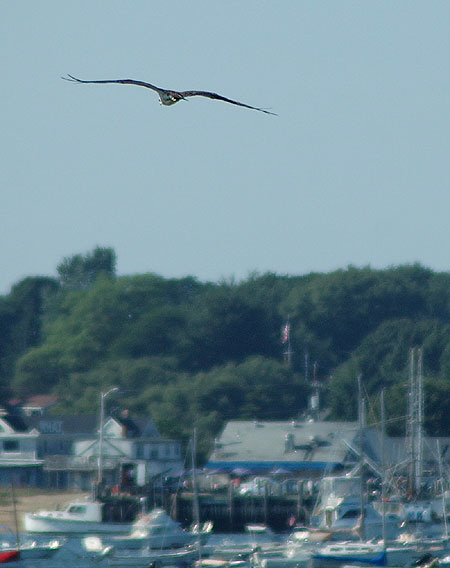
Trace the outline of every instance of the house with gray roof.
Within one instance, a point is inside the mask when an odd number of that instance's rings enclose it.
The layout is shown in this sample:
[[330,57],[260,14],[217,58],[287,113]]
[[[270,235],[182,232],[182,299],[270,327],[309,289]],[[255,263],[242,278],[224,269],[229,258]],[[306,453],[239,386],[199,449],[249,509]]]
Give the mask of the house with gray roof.
[[[29,416],[39,414],[37,415],[42,415],[58,401],[58,397],[56,395],[46,394],[34,394],[36,395],[31,395],[21,398],[14,398],[9,400],[6,405],[10,412],[14,409],[24,415]],[[6,411],[3,407],[3,413]],[[2,413],[1,408],[0,413]]]
[[151,418],[139,416],[134,417],[125,412],[105,417],[103,429],[103,444],[100,452],[99,433],[100,428],[98,415],[53,415],[45,413],[13,414],[0,416],[0,485],[9,485],[12,479],[17,486],[37,486],[62,489],[89,490],[97,479],[100,458],[102,462],[103,481],[106,485],[121,487],[144,486],[156,476],[181,471],[183,464],[180,441],[162,438]]
[[9,485],[13,480],[16,485],[34,485],[38,484],[44,461],[38,457],[37,442],[39,434],[34,428],[28,427],[20,417],[16,417],[0,416],[0,485]]

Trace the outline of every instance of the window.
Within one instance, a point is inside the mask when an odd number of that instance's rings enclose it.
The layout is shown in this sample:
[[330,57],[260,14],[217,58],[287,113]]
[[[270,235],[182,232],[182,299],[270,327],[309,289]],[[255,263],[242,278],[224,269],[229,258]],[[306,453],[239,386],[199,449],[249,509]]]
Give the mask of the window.
[[348,510],[345,514],[343,514],[341,518],[344,519],[349,519],[358,518],[360,515],[360,510],[358,509],[350,509],[352,510]]
[[86,506],[82,505],[71,505],[68,510],[68,513],[77,515],[82,514],[86,514],[87,510]]
[[15,453],[19,452],[19,442],[16,440],[4,440],[3,443],[3,451],[6,452],[10,452]]

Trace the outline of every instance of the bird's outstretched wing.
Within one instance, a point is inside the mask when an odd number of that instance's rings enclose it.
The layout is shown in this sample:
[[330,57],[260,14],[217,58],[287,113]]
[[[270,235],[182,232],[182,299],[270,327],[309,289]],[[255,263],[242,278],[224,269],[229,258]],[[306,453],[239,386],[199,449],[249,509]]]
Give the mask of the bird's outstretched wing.
[[189,91],[182,91],[178,93],[184,98],[195,96],[201,96],[222,101],[246,108],[256,110],[268,114],[277,116],[276,114],[264,108],[256,107],[237,101],[228,98],[213,92],[193,90]]
[[73,82],[80,83],[86,83],[105,84],[109,83],[128,84],[146,87],[155,91],[158,93],[162,92],[166,92],[166,90],[146,82],[130,79],[101,80],[84,80],[80,79],[68,74],[67,77],[62,77],[62,79]]
[[259,111],[268,114],[277,116],[276,114],[266,109],[249,105],[238,101],[233,100],[213,92],[196,90],[184,91],[177,91],[164,89],[143,81],[131,79],[99,80],[83,80],[68,74],[67,77],[61,77],[65,80],[78,83],[86,83],[105,84],[110,83],[135,85],[145,87],[157,92],[160,97],[160,101],[164,104],[172,104],[182,99],[194,96],[201,96],[229,103],[246,108]]

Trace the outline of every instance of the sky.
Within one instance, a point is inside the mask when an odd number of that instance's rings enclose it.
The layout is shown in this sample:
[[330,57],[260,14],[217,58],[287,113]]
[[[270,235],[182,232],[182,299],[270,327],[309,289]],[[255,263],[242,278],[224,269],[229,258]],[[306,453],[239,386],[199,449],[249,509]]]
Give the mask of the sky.
[[[153,272],[168,278],[192,275],[201,281],[244,280],[255,272],[293,275],[332,271],[349,265],[382,268],[416,262],[437,271],[449,271],[450,236],[450,2],[403,0],[354,1],[174,0],[170,2],[101,0],[2,0],[0,4],[1,95],[0,118],[0,294],[7,294],[15,283],[28,276],[57,275],[56,268],[65,257],[91,251],[97,246],[115,249],[118,275]],[[254,106],[270,108],[278,117],[196,96],[170,107],[160,106],[155,92],[139,87],[124,85],[80,85],[61,80],[67,72],[83,79],[133,78],[174,90],[205,89]]]

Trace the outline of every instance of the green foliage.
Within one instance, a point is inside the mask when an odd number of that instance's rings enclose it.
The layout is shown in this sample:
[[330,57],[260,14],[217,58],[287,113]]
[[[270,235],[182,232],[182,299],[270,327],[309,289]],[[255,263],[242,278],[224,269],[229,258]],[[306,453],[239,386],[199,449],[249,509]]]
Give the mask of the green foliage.
[[447,379],[426,378],[425,383],[425,429],[430,436],[439,436],[450,431],[450,415],[448,411],[448,402],[450,399],[450,381]]
[[[354,387],[354,378],[361,374],[364,386],[369,396],[374,396],[385,387],[389,389],[389,397],[397,401],[392,407],[391,419],[398,418],[406,413],[406,406],[398,400],[403,397],[406,401],[406,384],[408,376],[408,364],[410,347],[422,346],[423,355],[423,365],[426,372],[438,377],[444,377],[445,369],[446,355],[450,341],[450,327],[434,319],[409,320],[411,319],[389,320],[383,323],[363,340],[361,344],[344,363],[337,368],[329,385],[328,401],[332,410],[331,417],[337,419],[343,414],[348,418],[356,419],[356,395]],[[351,404],[343,405],[346,395]],[[401,395],[397,390],[401,384]],[[432,383],[427,390],[433,389]]]
[[[254,273],[242,282],[199,283],[195,278],[167,279],[155,274],[115,277],[115,251],[97,248],[90,254],[69,256],[58,267],[60,281],[32,277],[18,283],[7,297],[0,298],[0,395],[55,392],[61,397],[56,412],[90,412],[98,406],[99,393],[116,384],[122,395],[109,399],[109,404],[128,408],[133,413],[150,413],[163,435],[188,441],[195,425],[202,457],[227,419],[250,419],[283,420],[293,418],[306,411],[311,394],[312,365],[331,419],[356,419],[356,376],[361,375],[368,403],[373,406],[382,387],[386,389],[386,404],[392,432],[400,432],[406,408],[406,384],[408,375],[408,354],[411,347],[422,346],[426,399],[426,425],[430,433],[447,435],[449,426],[445,407],[450,381],[450,274],[435,273],[417,264],[381,270],[350,267],[327,274],[311,274],[293,277]],[[291,325],[292,365],[283,360],[281,328],[289,314]]]
[[229,361],[238,362],[253,354],[261,354],[272,355],[274,350],[273,339],[274,324],[267,312],[274,307],[258,303],[255,298],[250,296],[240,286],[223,283],[217,286],[207,286],[202,294],[198,296],[189,313],[189,321],[187,331],[187,340],[182,353],[184,367],[191,370],[209,369],[214,366],[224,364]]
[[110,248],[106,248],[96,247],[92,252],[85,255],[78,254],[64,258],[62,262],[58,265],[57,270],[62,286],[68,289],[81,289],[88,288],[95,280],[100,275],[106,275],[112,277],[115,275],[116,257],[114,250]]
[[369,268],[358,269],[354,267],[323,275],[312,275],[305,280],[305,285],[293,287],[287,302],[287,310],[290,314],[297,344],[303,345],[308,351],[319,352],[321,362],[331,368],[346,360],[352,351],[361,343],[362,339],[385,321],[398,318],[417,318],[425,317],[432,306],[427,307],[426,290],[433,272],[416,265],[376,271]]
[[10,389],[10,379],[13,374],[17,359],[29,349],[39,345],[43,342],[43,321],[51,298],[57,294],[58,285],[55,279],[43,277],[30,277],[22,280],[12,287],[10,294],[0,299],[0,393],[5,397]]

